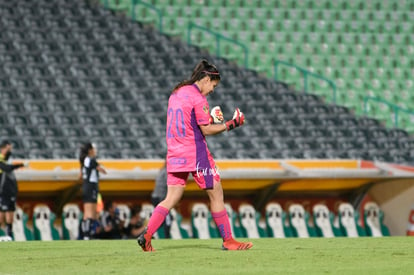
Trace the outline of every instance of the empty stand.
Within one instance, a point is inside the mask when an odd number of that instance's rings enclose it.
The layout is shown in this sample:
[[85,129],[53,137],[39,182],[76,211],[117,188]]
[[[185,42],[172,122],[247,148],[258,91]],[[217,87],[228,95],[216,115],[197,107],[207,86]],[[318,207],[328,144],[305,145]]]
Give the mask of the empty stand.
[[[31,1],[13,2],[0,0],[0,18],[2,29],[0,36],[0,102],[0,138],[13,140],[16,157],[45,158],[75,158],[81,142],[90,140],[98,144],[100,158],[164,158],[166,153],[165,134],[166,105],[172,87],[184,78],[188,78],[195,64],[204,57],[213,61],[222,73],[223,80],[209,100],[211,106],[221,105],[226,118],[230,118],[235,107],[241,107],[247,118],[246,125],[230,134],[208,138],[212,153],[217,158],[359,158],[401,163],[412,163],[413,140],[405,131],[385,128],[376,120],[363,117],[357,119],[347,108],[325,103],[320,96],[295,92],[291,86],[264,78],[254,71],[240,68],[231,61],[211,56],[199,47],[190,46],[106,9],[90,1]],[[260,1],[258,6],[249,5],[244,0],[241,7],[230,5],[209,9],[200,4],[186,7],[153,0],[154,4],[178,19],[206,12],[216,17],[227,18],[224,14],[230,14],[231,23],[223,19],[213,23],[241,39],[251,39],[258,51],[280,50],[290,58],[299,56],[292,42],[306,40],[299,52],[309,50],[318,52],[314,61],[325,60],[318,54],[326,51],[325,47],[316,43],[322,39],[337,41],[340,37],[326,30],[353,25],[349,23],[334,24],[326,20],[342,15],[334,11],[282,6],[282,2]],[[345,42],[356,38],[340,35],[342,45],[334,48],[336,59],[359,63],[346,57],[351,47],[356,54],[369,51],[378,55],[384,50],[376,44],[368,50],[362,42],[354,46]],[[411,46],[403,47],[406,35],[393,37],[403,45],[393,45],[396,52],[409,52]],[[124,11],[130,1],[109,1],[111,6]],[[399,28],[410,29],[407,19]],[[251,36],[252,25],[260,31]],[[292,19],[299,15],[305,18],[299,22]],[[311,20],[326,16],[325,22]],[[396,75],[403,77],[405,73],[402,68]],[[291,42],[280,44],[285,37]],[[186,23],[177,21],[178,27]],[[276,22],[276,16],[284,19]],[[241,18],[249,18],[245,23]]]

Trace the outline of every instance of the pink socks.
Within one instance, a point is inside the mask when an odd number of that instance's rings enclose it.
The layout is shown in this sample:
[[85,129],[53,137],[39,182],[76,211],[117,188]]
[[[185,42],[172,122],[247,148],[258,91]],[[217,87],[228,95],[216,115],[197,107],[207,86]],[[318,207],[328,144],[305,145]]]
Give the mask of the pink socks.
[[226,210],[224,209],[223,211],[211,213],[214,220],[219,230],[220,234],[224,241],[226,241],[230,239],[232,239],[232,234],[229,219],[228,215]]
[[166,208],[159,205],[157,206],[156,206],[148,223],[147,230],[147,232],[151,234],[151,236],[156,232],[161,225],[165,219],[169,212],[170,211]]

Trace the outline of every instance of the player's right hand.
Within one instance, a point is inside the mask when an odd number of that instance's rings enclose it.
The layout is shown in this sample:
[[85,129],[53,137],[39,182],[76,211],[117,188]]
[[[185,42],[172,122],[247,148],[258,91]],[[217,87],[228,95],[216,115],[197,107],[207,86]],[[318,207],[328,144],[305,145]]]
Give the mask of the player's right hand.
[[223,112],[222,111],[220,107],[221,106],[216,106],[212,108],[210,114],[211,115],[210,124],[219,124],[224,122]]
[[236,108],[236,109],[234,112],[233,118],[225,123],[226,125],[227,131],[233,130],[234,129],[244,124],[245,117],[243,113],[241,112],[239,108]]

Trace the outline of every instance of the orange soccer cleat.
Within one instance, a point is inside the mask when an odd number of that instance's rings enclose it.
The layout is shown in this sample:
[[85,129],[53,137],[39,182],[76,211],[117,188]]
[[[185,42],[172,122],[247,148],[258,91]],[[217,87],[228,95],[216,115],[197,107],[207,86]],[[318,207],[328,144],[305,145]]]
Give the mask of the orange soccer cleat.
[[222,249],[225,250],[247,250],[249,249],[254,245],[250,242],[239,242],[233,239],[229,239],[231,240],[224,241],[222,245]]
[[147,234],[147,228],[145,228],[145,230],[138,236],[137,241],[138,245],[141,246],[142,250],[145,252],[150,252],[157,251],[152,247],[151,242],[151,238],[150,234]]

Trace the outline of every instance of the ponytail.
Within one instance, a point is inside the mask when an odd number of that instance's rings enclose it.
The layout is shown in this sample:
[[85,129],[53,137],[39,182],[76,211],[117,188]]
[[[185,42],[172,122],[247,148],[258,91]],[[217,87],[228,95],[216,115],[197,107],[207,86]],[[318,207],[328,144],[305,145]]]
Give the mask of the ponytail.
[[215,65],[209,63],[207,60],[203,59],[196,66],[193,70],[191,77],[189,80],[184,80],[179,83],[174,87],[173,92],[184,86],[194,84],[196,81],[200,80],[206,76],[210,76],[210,80],[220,80],[220,74]]
[[88,155],[89,154],[89,150],[93,149],[93,147],[92,143],[88,142],[84,144],[83,144],[80,149],[79,161],[80,161],[81,168],[83,168],[85,159]]

